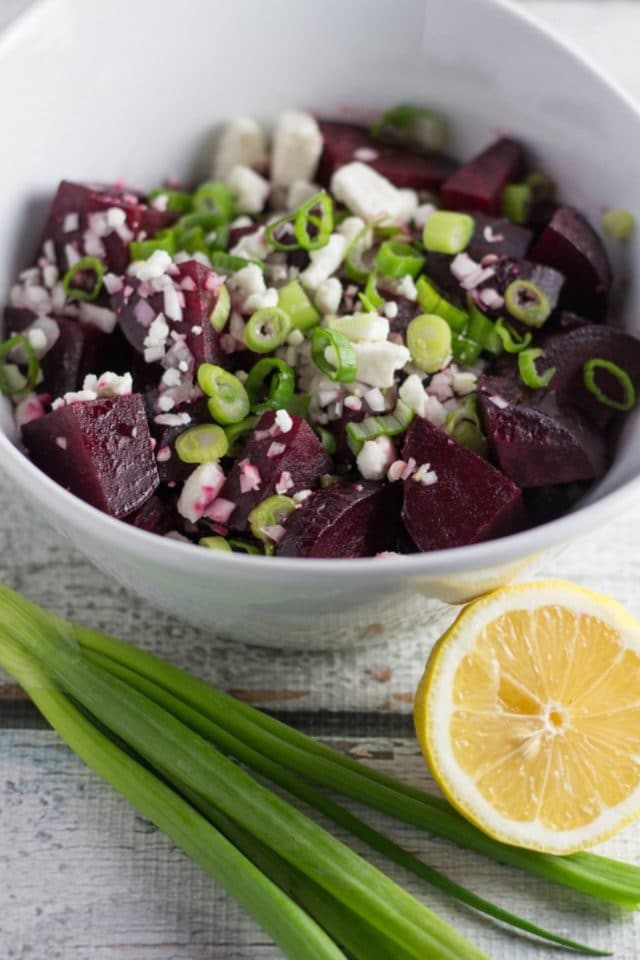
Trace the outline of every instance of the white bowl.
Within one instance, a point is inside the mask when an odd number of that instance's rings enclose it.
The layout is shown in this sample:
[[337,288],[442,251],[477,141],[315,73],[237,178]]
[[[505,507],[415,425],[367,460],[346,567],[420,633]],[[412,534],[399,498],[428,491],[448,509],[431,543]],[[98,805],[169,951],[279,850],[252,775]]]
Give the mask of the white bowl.
[[[577,204],[596,224],[604,207],[623,206],[640,212],[640,187],[636,159],[640,154],[640,118],[634,105],[593,68],[518,11],[492,0],[326,0],[304,3],[294,0],[192,0],[181,8],[159,0],[116,0],[92,5],[76,0],[43,0],[16,21],[0,38],[3,148],[0,154],[0,298],[5,299],[13,274],[33,257],[47,202],[61,178],[126,182],[151,187],[171,172],[189,178],[207,176],[213,129],[225,117],[242,112],[268,120],[284,107],[298,106],[330,115],[378,110],[404,99],[434,105],[451,119],[453,153],[467,158],[503,130],[523,140],[539,165],[558,180],[565,201]],[[130,588],[183,620],[247,642],[294,647],[346,645],[414,630],[442,612],[442,601],[459,602],[507,581],[539,552],[598,526],[622,512],[639,490],[640,445],[638,416],[630,417],[615,465],[579,510],[554,522],[508,538],[447,551],[385,559],[302,561],[218,554],[139,531],[88,506],[48,479],[11,444],[11,422],[6,403],[1,415],[6,433],[0,436],[0,463],[37,509],[95,563]],[[624,248],[629,262],[615,264],[626,288],[623,320],[631,330],[640,315],[637,242]]]

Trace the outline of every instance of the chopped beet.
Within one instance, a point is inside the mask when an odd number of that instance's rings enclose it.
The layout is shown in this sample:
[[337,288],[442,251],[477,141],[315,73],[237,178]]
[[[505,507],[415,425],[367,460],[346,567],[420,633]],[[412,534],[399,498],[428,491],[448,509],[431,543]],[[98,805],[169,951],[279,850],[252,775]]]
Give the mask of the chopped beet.
[[526,511],[531,525],[536,526],[553,520],[567,513],[585,491],[585,487],[575,484],[547,486],[527,489],[523,491]]
[[[221,493],[222,497],[238,504],[230,519],[230,526],[236,530],[243,531],[247,529],[248,515],[259,502],[276,493],[276,486],[282,478],[283,473],[288,473],[292,485],[285,492],[290,496],[301,490],[315,487],[323,474],[332,472],[333,464],[312,428],[299,416],[291,415],[291,428],[286,432],[282,432],[275,422],[275,413],[269,410],[261,418],[232,467]],[[257,468],[257,489],[244,489],[246,465]]]
[[533,234],[529,229],[513,223],[505,218],[488,216],[477,211],[474,215],[475,225],[474,232],[466,251],[473,260],[480,261],[484,257],[491,254],[516,259],[524,258],[531,243]]
[[140,529],[163,535],[175,526],[175,510],[157,495],[153,495],[140,507],[128,516],[124,518],[127,523]]
[[395,303],[398,309],[396,315],[389,318],[389,325],[391,333],[398,333],[405,334],[408,326],[412,319],[419,314],[421,310],[418,303],[401,296],[396,295],[391,292],[385,292],[383,288],[383,281],[379,285],[381,292],[387,300]]
[[336,168],[360,159],[356,154],[359,150],[373,151],[365,162],[399,187],[421,190],[436,191],[454,168],[454,164],[448,157],[438,154],[419,154],[405,147],[383,143],[371,136],[367,129],[348,122],[320,120],[319,124],[324,140],[323,152],[317,174],[317,181],[327,187]]
[[371,556],[384,551],[394,549],[397,539],[400,515],[400,494],[399,485],[369,482],[357,483],[337,482],[325,488],[317,490],[300,507],[289,516],[285,524],[285,533],[276,550],[277,556],[320,558],[353,558]]
[[552,392],[544,398],[535,398],[536,406],[515,400],[511,383],[501,384],[497,378],[482,380],[478,398],[483,424],[491,452],[501,471],[524,488],[570,483],[594,479],[604,474],[607,464],[605,440],[601,434],[590,426],[575,410],[560,409]]
[[517,531],[526,525],[521,491],[518,486],[482,458],[424,419],[416,417],[407,431],[402,458],[408,462],[412,457],[418,468],[427,463],[437,476],[435,483],[425,485],[413,475],[404,481],[404,501],[402,516],[407,531],[418,548],[424,551],[465,545],[498,537]]
[[34,463],[54,480],[92,505],[116,517],[122,518],[141,507],[157,488],[159,481],[143,404],[140,395],[132,395],[82,402],[65,406],[25,425],[22,432],[24,443]]
[[556,209],[551,219],[532,247],[530,253],[532,259],[553,267],[562,273],[566,279],[562,300],[564,307],[595,319],[601,319],[605,312],[612,277],[610,264],[602,241],[582,214],[572,207],[564,206]]
[[[142,232],[148,237],[174,222],[175,215],[159,211],[149,206],[135,193],[117,186],[86,184],[61,181],[51,206],[43,235],[43,245],[48,239],[53,241],[59,270],[64,274],[70,267],[66,249],[68,245],[75,248],[78,256],[93,255],[91,243],[86,249],[86,230],[91,231],[89,237],[93,240],[90,219],[91,214],[104,213],[110,209],[117,208],[125,211],[127,231],[122,231],[122,237],[115,229],[100,239],[104,246],[104,262],[113,273],[123,273],[130,261],[128,246],[129,240],[137,239]],[[77,227],[73,221],[77,216]]]
[[[600,428],[604,428],[616,413],[615,409],[600,402],[584,385],[584,363],[591,359],[598,358],[612,362],[626,372],[637,389],[640,382],[640,340],[617,328],[592,323],[577,326],[545,336],[540,345],[545,351],[544,359],[540,367],[541,371],[555,366],[556,372],[547,390],[556,393],[559,406],[572,406],[582,411],[589,420]],[[596,376],[596,382],[606,395],[617,401],[623,400],[623,392],[616,378],[606,371],[600,369]]]
[[519,176],[524,164],[524,155],[522,145],[510,138],[501,138],[454,172],[442,185],[441,194],[442,205],[445,209],[479,211],[492,215],[498,215],[501,207],[501,197],[504,187]]
[[[168,275],[160,281],[169,283],[172,297],[177,294],[184,303],[181,320],[168,316],[165,291],[152,289],[155,282],[143,283],[136,279],[128,280],[123,290],[112,297],[112,305],[118,316],[118,321],[125,336],[136,351],[144,353],[144,342],[152,322],[162,313],[172,334],[181,335],[197,366],[204,362],[217,363],[221,356],[219,337],[209,322],[209,318],[216,305],[220,287],[219,279],[210,268],[195,260],[189,260],[176,265],[174,274]],[[166,344],[167,350],[175,341],[171,337]]]

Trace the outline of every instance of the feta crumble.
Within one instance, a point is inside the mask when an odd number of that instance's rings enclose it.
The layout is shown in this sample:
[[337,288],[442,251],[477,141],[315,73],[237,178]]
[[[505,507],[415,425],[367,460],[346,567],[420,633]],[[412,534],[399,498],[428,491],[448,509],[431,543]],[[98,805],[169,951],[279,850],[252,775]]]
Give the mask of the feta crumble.
[[308,113],[291,111],[284,113],[279,117],[274,131],[271,162],[271,179],[276,186],[289,187],[298,180],[307,181],[312,180],[322,151],[323,139],[315,118]]
[[369,166],[356,160],[339,168],[333,174],[330,187],[332,194],[350,210],[367,222],[393,223],[398,220],[408,220],[418,207],[417,194],[412,190],[398,189],[386,178]]

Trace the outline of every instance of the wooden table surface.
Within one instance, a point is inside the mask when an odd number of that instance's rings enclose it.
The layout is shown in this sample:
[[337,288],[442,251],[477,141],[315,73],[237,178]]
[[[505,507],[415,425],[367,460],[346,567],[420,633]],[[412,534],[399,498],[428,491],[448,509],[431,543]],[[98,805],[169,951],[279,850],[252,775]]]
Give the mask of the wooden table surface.
[[[63,747],[16,688],[0,675],[0,960],[277,960],[282,954],[228,896]],[[214,683],[272,711],[283,712],[293,724],[413,783],[429,783],[411,733],[411,700],[426,654],[425,638],[418,636],[398,648],[388,645],[325,653],[282,653],[226,644],[211,634],[184,627],[128,593],[99,572],[37,519],[0,475],[0,579],[60,614],[113,633],[156,651]],[[371,817],[408,848],[481,893],[570,935],[613,950],[618,960],[640,958],[640,920],[492,864],[407,828]],[[639,3],[610,0],[530,0],[525,5],[596,59],[632,91],[640,95],[640,66],[637,61],[640,14]],[[543,562],[538,575],[561,576],[610,593],[640,617],[640,513],[635,511]],[[554,952],[512,937],[414,882],[400,869],[385,869],[473,938],[493,957],[511,960],[549,956]],[[640,828],[636,825],[602,847],[604,852],[640,863]],[[0,25],[24,4],[24,0],[0,0]]]

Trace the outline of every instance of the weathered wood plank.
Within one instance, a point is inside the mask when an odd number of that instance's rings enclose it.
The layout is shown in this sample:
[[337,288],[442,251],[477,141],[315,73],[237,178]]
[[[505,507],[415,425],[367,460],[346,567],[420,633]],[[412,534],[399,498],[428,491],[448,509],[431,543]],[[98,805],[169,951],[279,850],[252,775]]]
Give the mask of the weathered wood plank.
[[[51,731],[0,731],[0,951],[3,960],[255,960],[277,960],[281,955],[240,909],[196,867],[68,752]],[[640,955],[640,918],[600,907],[581,897],[487,861],[374,814],[369,818],[409,849],[475,890],[558,930],[604,948],[615,945],[617,960],[633,960]],[[478,942],[496,960],[517,960],[553,955],[525,941],[516,941],[495,926],[450,903],[391,865],[386,871]],[[417,784],[430,786],[414,740],[405,737],[331,741],[378,768]],[[637,831],[630,828],[604,848],[613,855],[637,860],[640,850]]]

